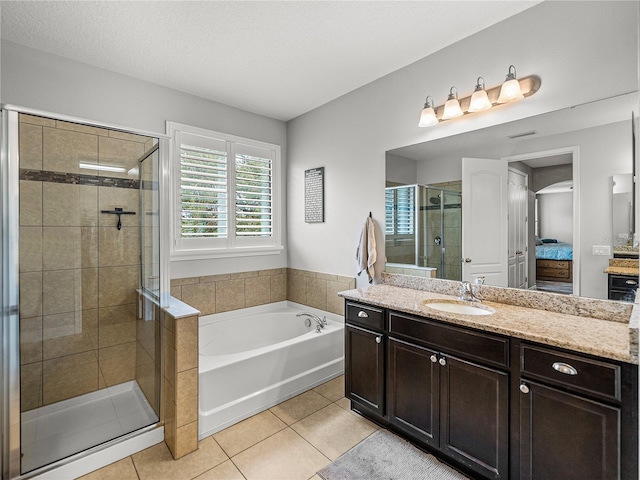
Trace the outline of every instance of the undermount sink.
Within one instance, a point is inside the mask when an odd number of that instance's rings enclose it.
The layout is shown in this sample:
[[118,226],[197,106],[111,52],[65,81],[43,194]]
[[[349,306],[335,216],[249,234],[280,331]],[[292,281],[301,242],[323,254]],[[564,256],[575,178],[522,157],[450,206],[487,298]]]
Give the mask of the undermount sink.
[[449,313],[454,313],[468,315],[490,315],[496,312],[490,307],[480,304],[472,304],[460,301],[427,301],[423,303],[427,307],[437,310]]

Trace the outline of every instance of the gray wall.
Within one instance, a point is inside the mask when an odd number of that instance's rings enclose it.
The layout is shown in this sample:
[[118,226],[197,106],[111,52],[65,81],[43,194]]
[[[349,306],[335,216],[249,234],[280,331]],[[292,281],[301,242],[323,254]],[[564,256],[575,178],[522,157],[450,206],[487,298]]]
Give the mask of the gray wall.
[[391,154],[387,154],[386,161],[386,181],[394,185],[407,185],[416,183],[417,173],[417,162],[414,160]]
[[540,238],[550,238],[555,239],[561,242],[573,244],[573,208],[572,193],[567,192],[561,193],[553,193],[538,195],[538,209],[540,234]]
[[[286,126],[284,122],[268,118],[140,80],[8,42],[3,41],[1,47],[1,82],[0,101],[4,104],[11,104],[129,128],[165,134],[165,121],[172,121],[263,141],[282,146],[282,185],[286,185]],[[286,249],[278,255],[209,260],[171,262],[171,278],[287,267]],[[286,247],[286,191],[283,187],[282,217],[284,222],[283,240]]]
[[[352,275],[356,269],[354,255],[362,222],[370,210],[378,224],[384,223],[385,152],[392,149],[538,114],[638,89],[638,2],[544,2],[536,6],[323,106],[288,123],[288,197],[289,267]],[[519,75],[538,74],[542,80],[542,87],[536,95],[515,104],[421,130],[417,124],[424,97],[428,94],[445,97],[451,86],[455,84],[462,95],[471,94],[476,76],[483,75],[488,85],[496,85],[504,80],[504,72],[509,64],[517,65]],[[324,165],[326,173],[325,224],[304,224],[301,200],[303,193],[302,175],[305,169]],[[383,269],[384,243],[379,236],[377,272]],[[581,223],[588,224],[594,217],[587,207],[581,213]],[[585,235],[583,240],[594,243],[593,235]],[[584,188],[589,188],[590,178],[583,178]],[[584,174],[597,175],[601,173],[595,170]]]
[[[543,167],[537,168],[533,170],[533,180],[531,188],[534,192],[536,192],[548,186],[564,181],[572,180],[573,176],[573,169],[571,164],[564,164],[555,166]],[[632,169],[630,165],[628,169]]]

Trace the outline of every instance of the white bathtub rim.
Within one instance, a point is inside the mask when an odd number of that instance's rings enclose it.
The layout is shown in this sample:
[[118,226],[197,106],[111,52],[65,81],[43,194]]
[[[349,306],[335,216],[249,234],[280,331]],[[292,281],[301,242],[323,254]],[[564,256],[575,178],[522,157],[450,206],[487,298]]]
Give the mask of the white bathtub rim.
[[199,350],[199,362],[198,371],[201,373],[252,357],[261,355],[270,351],[300,342],[312,341],[314,336],[328,334],[336,330],[344,329],[344,318],[338,315],[309,307],[289,301],[282,301],[269,304],[200,317],[199,328],[205,327],[220,322],[224,322],[252,315],[282,311],[297,311],[313,313],[320,316],[326,316],[328,323],[320,333],[312,330],[302,335],[273,344],[246,351],[222,355],[212,355],[202,354]]
[[220,321],[242,317],[249,315],[265,313],[270,313],[280,311],[284,309],[289,309],[304,312],[313,313],[321,317],[325,316],[330,320],[340,323],[344,323],[344,317],[334,313],[318,309],[290,301],[281,301],[267,304],[219,313],[200,316],[199,325],[201,326]]
[[336,331],[344,329],[344,325],[329,321],[325,328],[319,334],[313,330],[302,335],[274,344],[268,345],[254,349],[230,354],[220,355],[213,355],[199,354],[198,372],[203,373],[216,368],[221,368],[227,365],[243,361],[243,360],[261,356],[278,349],[285,348],[294,344],[313,341],[315,336],[320,335],[328,335]]

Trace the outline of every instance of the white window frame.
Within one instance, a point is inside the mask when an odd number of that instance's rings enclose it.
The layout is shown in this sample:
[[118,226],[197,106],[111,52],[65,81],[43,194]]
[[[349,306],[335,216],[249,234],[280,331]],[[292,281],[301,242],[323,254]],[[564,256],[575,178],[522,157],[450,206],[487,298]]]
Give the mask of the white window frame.
[[[170,137],[171,147],[170,168],[171,182],[171,229],[172,239],[170,256],[172,260],[190,260],[279,254],[284,248],[282,244],[281,163],[281,147],[277,145],[173,122],[167,122],[167,132]],[[270,150],[272,162],[272,237],[254,237],[242,238],[235,235],[235,224],[229,221],[231,216],[235,216],[235,187],[234,168],[228,168],[227,173],[228,198],[227,203],[228,229],[226,238],[198,239],[184,240],[181,235],[181,195],[180,150],[182,133],[199,136],[226,143],[227,159],[228,164],[235,163],[236,147],[243,151],[254,149]]]

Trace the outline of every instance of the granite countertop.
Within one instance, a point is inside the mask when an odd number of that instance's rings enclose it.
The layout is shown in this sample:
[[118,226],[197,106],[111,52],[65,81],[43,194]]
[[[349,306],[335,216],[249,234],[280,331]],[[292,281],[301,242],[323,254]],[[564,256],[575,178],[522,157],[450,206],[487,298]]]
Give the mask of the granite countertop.
[[609,274],[615,274],[624,275],[637,276],[639,275],[639,271],[638,267],[632,267],[612,266],[608,266],[604,271],[604,273]]
[[634,276],[638,276],[639,272],[639,261],[634,259],[620,259],[614,258],[609,260],[609,265],[604,271],[604,273],[611,274],[630,275]]
[[496,310],[494,314],[479,316],[447,313],[432,309],[424,305],[425,301],[439,300],[457,300],[455,296],[383,284],[366,287],[338,293],[345,298],[351,300],[440,320],[444,322],[509,336],[628,363],[638,364],[638,356],[630,354],[630,333],[629,322],[612,321],[582,316],[573,315],[488,301],[481,303]]

